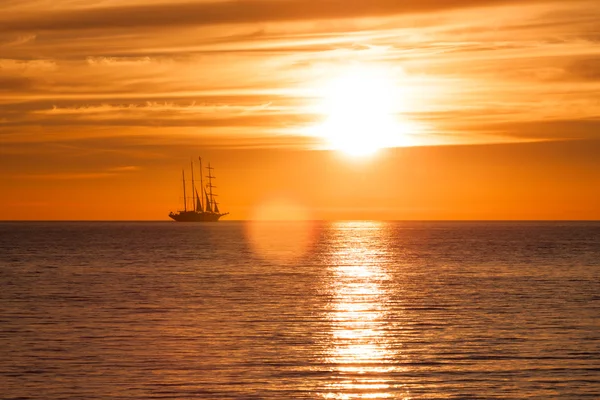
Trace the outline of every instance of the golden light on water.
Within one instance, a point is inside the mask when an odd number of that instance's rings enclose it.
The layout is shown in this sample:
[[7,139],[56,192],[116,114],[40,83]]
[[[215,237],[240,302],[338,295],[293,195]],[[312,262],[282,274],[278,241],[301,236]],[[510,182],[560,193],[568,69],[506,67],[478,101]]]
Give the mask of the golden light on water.
[[[389,296],[381,285],[388,277],[382,259],[386,252],[385,242],[382,238],[382,224],[373,222],[338,223],[340,236],[336,238],[335,251],[331,254],[333,271],[332,284],[333,300],[329,317],[332,328],[328,362],[334,365],[340,379],[326,389],[325,398],[345,399],[362,398],[392,398],[398,396],[397,385],[385,374],[392,370],[391,362],[394,356],[385,328],[388,315]],[[360,234],[349,237],[343,234],[348,228]]]

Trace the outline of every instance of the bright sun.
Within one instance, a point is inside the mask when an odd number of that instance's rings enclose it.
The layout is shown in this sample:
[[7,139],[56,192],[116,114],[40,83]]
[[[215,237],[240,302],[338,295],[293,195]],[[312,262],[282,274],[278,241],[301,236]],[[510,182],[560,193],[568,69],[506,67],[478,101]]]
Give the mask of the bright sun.
[[319,128],[319,135],[327,140],[332,149],[336,149],[355,156],[363,156],[371,154],[382,148],[405,145],[405,127],[396,120],[397,109],[402,100],[398,95],[400,91],[387,71],[382,68],[358,65],[350,68],[333,80],[324,89],[323,95],[324,101],[321,111],[326,115],[326,119]]

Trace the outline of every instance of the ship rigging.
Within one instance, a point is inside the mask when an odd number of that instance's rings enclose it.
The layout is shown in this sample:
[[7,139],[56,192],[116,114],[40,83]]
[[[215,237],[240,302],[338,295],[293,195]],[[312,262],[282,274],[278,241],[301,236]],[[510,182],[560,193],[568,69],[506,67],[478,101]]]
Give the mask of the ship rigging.
[[169,213],[169,217],[178,222],[216,222],[222,217],[229,214],[228,212],[222,213],[219,209],[219,204],[214,198],[219,196],[212,191],[217,187],[213,185],[213,180],[217,178],[213,174],[214,169],[209,163],[207,168],[208,172],[208,183],[204,187],[203,176],[202,160],[199,156],[200,170],[200,195],[195,184],[194,175],[194,164],[191,160],[191,170],[192,208],[188,209],[188,198],[186,195],[186,188],[185,171],[182,169],[183,197],[183,210]]

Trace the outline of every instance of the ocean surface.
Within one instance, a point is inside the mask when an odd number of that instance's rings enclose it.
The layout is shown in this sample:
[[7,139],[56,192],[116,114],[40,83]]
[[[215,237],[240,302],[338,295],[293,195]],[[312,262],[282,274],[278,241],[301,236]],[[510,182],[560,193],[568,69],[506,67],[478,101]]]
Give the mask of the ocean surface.
[[383,398],[402,399],[525,399],[600,399],[600,222],[342,222],[252,223],[226,222],[199,224],[161,222],[0,222],[0,399],[330,399]]

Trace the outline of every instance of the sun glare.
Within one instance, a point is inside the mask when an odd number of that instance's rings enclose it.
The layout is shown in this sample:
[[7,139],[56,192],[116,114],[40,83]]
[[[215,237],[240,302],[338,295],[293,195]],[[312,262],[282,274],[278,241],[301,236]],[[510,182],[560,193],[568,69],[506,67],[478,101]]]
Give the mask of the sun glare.
[[321,111],[326,115],[326,119],[319,128],[319,135],[328,141],[330,147],[354,156],[364,156],[372,154],[381,148],[406,145],[406,125],[399,122],[396,115],[402,104],[401,90],[396,85],[389,71],[382,68],[369,66],[353,66],[331,81],[329,85],[323,88],[323,103]]

